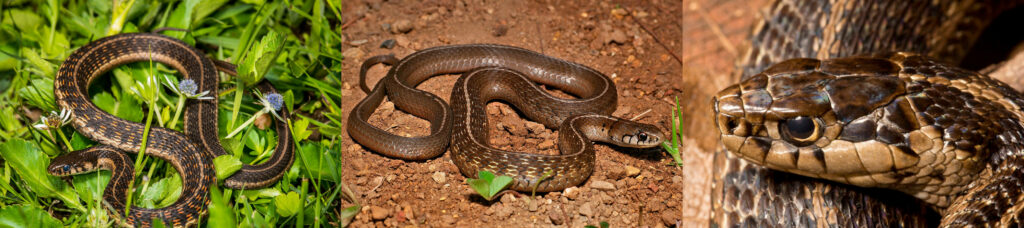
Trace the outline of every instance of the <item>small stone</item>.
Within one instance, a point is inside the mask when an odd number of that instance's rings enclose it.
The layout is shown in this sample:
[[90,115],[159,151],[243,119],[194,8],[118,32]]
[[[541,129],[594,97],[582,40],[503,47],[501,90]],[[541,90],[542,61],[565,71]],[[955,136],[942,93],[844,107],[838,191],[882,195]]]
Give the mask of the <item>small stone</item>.
[[543,124],[527,121],[529,122],[525,122],[525,125],[529,132],[536,134],[538,134],[542,132],[544,132],[545,128]]
[[661,213],[661,219],[664,224],[669,226],[673,226],[680,220],[679,216],[680,216],[679,212],[670,210],[668,210]]
[[626,167],[625,165],[625,170],[626,176],[633,177],[637,176],[640,174],[641,170],[638,168],[631,166],[627,165]]
[[396,41],[393,39],[389,39],[384,41],[383,41],[381,45],[380,44],[380,48],[391,49],[396,45]]
[[530,200],[528,204],[528,210],[531,212],[536,212],[538,209],[538,200],[536,199],[532,199],[534,200]]
[[359,46],[368,42],[368,40],[366,39],[359,39],[361,40],[357,40],[349,42],[350,45],[355,46]]
[[359,59],[365,55],[365,53],[359,48],[349,48],[344,51],[343,50],[342,56],[347,57],[345,58]]
[[436,182],[440,184],[444,184],[442,183],[446,182],[446,173],[437,171],[439,172],[434,172],[432,175],[432,179]]
[[394,40],[395,40],[396,44],[399,46],[408,48],[410,43],[409,39],[404,36],[398,35],[400,36],[396,36]]
[[666,204],[665,206],[664,200],[657,197],[651,197],[647,202],[646,208],[654,212],[662,211],[662,210],[666,209]]
[[617,17],[617,18],[621,18],[628,14],[629,13],[625,10],[621,8],[616,8],[611,11],[611,14]]
[[503,195],[500,200],[503,204],[509,204],[516,201],[516,198],[511,194],[503,194]]
[[499,26],[495,26],[492,32],[492,35],[495,37],[501,37],[507,34],[507,32],[509,28],[507,26],[501,25],[497,25]]
[[614,29],[605,39],[605,43],[613,43],[621,45],[629,42],[629,38],[622,30],[616,29]]
[[565,217],[563,213],[562,214],[560,210],[548,210],[548,215],[553,225],[562,225],[565,221]]
[[565,189],[564,189],[562,194],[567,198],[571,200],[575,200],[580,194],[580,191],[578,187],[570,187]]
[[523,136],[527,135],[527,129],[520,127],[515,124],[510,124],[516,122],[517,118],[510,116],[505,116],[501,121],[504,125],[505,126],[505,130],[512,134],[513,135],[519,136]]
[[496,208],[494,214],[497,218],[506,218],[513,214],[513,210],[511,206],[499,205],[501,206],[496,206]]
[[678,175],[676,175],[672,177],[672,180],[674,184],[681,184],[683,181],[682,177]]
[[594,215],[593,204],[594,203],[588,202],[580,206],[579,210],[578,211],[579,214],[584,216],[591,217]]
[[538,148],[543,150],[544,149],[549,149],[554,147],[554,140],[547,139],[549,140],[545,140],[539,144],[538,143]]
[[593,181],[590,186],[592,188],[597,190],[608,191],[613,191],[616,189],[614,185],[614,184],[604,181]]
[[391,32],[395,34],[403,33],[407,33],[413,29],[413,25],[410,20],[404,19],[397,21],[391,26]]
[[374,220],[382,220],[386,219],[389,215],[390,213],[388,209],[376,206],[370,206],[370,210],[371,218]]
[[626,170],[618,166],[614,166],[608,169],[607,179],[608,178],[612,180],[618,180],[626,176]]

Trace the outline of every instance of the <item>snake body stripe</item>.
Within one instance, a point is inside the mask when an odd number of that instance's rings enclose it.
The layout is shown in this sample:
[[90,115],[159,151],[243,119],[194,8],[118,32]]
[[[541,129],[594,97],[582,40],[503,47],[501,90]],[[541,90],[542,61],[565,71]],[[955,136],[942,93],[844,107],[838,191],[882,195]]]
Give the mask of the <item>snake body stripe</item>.
[[[436,47],[418,51],[400,60],[390,56],[376,56],[365,61],[360,72],[360,86],[369,94],[354,107],[349,117],[347,131],[355,141],[372,150],[389,157],[411,160],[422,160],[440,156],[447,148],[452,136],[452,112],[448,104],[435,95],[415,88],[418,84],[435,75],[467,72],[473,69],[485,67],[500,67],[522,73],[530,81],[554,87],[581,98],[559,103],[540,102],[536,112],[526,112],[526,116],[551,128],[558,127],[565,119],[575,114],[587,113],[610,114],[616,107],[617,96],[614,84],[608,77],[593,69],[576,63],[554,58],[521,48],[489,44],[468,44]],[[585,170],[593,164],[585,164],[585,160],[570,159],[554,160],[525,160],[513,158],[530,156],[494,156],[483,157],[473,161],[507,167],[512,172],[502,172],[512,175],[524,174],[526,178],[538,176],[536,167],[566,167],[569,171],[555,173],[552,178],[561,184],[547,186],[552,189],[569,187],[560,179],[586,179],[576,174],[589,173]],[[400,137],[374,127],[367,121],[374,110],[386,96],[393,102],[396,108],[430,121],[430,135],[419,137]],[[372,66],[380,63],[393,65],[386,76],[370,91],[365,85],[365,72]],[[457,159],[456,164],[468,177],[476,174],[465,173],[476,170],[480,167],[467,167],[471,162]],[[555,107],[566,103],[580,109],[572,110]],[[515,90],[525,90],[530,89],[519,87]],[[482,151],[467,154],[484,154]],[[562,176],[568,173],[575,176]],[[453,157],[462,155],[453,153]],[[499,170],[491,166],[490,170]]]
[[[751,48],[744,56],[739,65],[745,78],[752,76],[783,60],[795,58],[810,58],[825,59],[884,51],[909,51],[921,53],[954,63],[959,61],[984,27],[1003,10],[1015,6],[1019,1],[865,1],[859,0],[837,1],[802,1],[780,0],[774,2],[765,13],[766,18],[755,25]],[[764,226],[800,226],[841,227],[858,225],[885,226],[926,226],[934,221],[926,217],[933,215],[928,208],[898,192],[854,187],[770,170],[749,162],[731,153],[716,153],[712,197],[712,223],[721,226],[731,226],[757,224]],[[746,199],[757,203],[744,203]]]
[[[217,93],[217,65],[198,50],[178,40],[157,34],[138,33],[116,35],[99,39],[78,49],[68,57],[57,72],[54,93],[59,106],[71,112],[73,126],[84,135],[103,146],[73,152],[56,158],[49,167],[50,174],[62,176],[103,169],[121,172],[132,170],[121,166],[117,156],[109,154],[115,150],[132,153],[139,151],[145,126],[116,117],[97,108],[86,96],[89,84],[100,75],[119,65],[132,62],[152,60],[170,65],[184,75],[184,79],[194,80],[200,89]],[[166,224],[178,227],[195,226],[205,215],[209,199],[209,186],[216,183],[212,165],[213,147],[220,149],[217,136],[216,99],[210,100],[189,100],[185,115],[185,134],[160,127],[151,127],[146,147],[146,154],[166,161],[177,170],[182,180],[182,190],[180,198],[168,207],[152,209],[133,207],[125,214],[123,199],[131,185],[131,178],[113,178],[104,192],[104,198],[108,210],[115,214],[122,226],[150,227],[153,219],[162,219]],[[280,122],[276,124],[279,135],[278,147],[273,158],[263,165],[278,167],[274,169],[252,169],[248,172],[237,173],[228,180],[235,178],[241,187],[252,187],[269,185],[281,177],[281,173],[290,165],[292,156],[291,137],[286,125]],[[265,91],[270,88],[266,84],[260,87]],[[132,174],[114,173],[119,177]]]

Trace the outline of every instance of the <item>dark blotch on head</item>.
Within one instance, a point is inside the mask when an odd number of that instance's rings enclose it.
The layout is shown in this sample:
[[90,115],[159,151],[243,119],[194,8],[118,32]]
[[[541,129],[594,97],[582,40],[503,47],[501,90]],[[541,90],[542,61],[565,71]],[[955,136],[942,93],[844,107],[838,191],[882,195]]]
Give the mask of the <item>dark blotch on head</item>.
[[858,142],[870,140],[875,138],[876,124],[874,120],[869,118],[862,118],[852,122],[848,124],[843,128],[839,138],[843,140],[854,142]]
[[897,96],[903,95],[905,91],[904,83],[895,77],[885,76],[849,76],[838,78],[827,85],[825,89],[832,100],[833,110],[841,122],[846,123],[865,115],[876,109],[889,103]]

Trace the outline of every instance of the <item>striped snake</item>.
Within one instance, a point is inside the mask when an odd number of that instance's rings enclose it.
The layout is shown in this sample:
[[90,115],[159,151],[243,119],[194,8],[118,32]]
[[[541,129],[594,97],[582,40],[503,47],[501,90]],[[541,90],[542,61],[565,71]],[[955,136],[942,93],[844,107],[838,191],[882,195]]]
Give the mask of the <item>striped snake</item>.
[[[215,181],[212,158],[226,154],[219,142],[217,120],[218,99],[186,101],[184,120],[184,133],[158,127],[151,127],[146,146],[146,154],[166,161],[177,170],[182,180],[182,191],[179,199],[168,207],[154,209],[133,207],[125,215],[126,197],[133,181],[134,168],[124,152],[137,153],[140,149],[145,125],[119,118],[100,109],[88,99],[87,92],[90,83],[99,76],[117,66],[128,63],[142,61],[155,61],[169,65],[183,74],[185,78],[195,81],[199,91],[210,91],[217,95],[219,78],[216,73],[218,69],[232,75],[236,74],[233,65],[214,61],[204,56],[202,52],[176,39],[152,33],[132,33],[110,36],[94,41],[73,52],[61,65],[54,81],[54,93],[60,107],[72,113],[72,123],[76,130],[102,145],[61,155],[52,161],[48,170],[52,175],[65,176],[95,171],[99,169],[111,170],[113,175],[103,194],[106,208],[119,218],[122,225],[129,226],[149,227],[154,219],[162,219],[164,223],[176,227],[195,226],[205,214],[210,199],[209,188]],[[273,156],[260,165],[244,165],[242,169],[223,181],[226,187],[240,189],[262,188],[277,182],[291,165],[293,156],[292,138],[286,123],[275,121],[278,143]],[[267,82],[258,87],[266,93],[275,91]],[[288,114],[282,111],[281,116],[287,118]]]
[[[605,142],[619,146],[644,148],[658,146],[665,138],[657,127],[608,116],[616,107],[616,91],[613,82],[606,76],[588,67],[520,48],[500,45],[484,44],[470,44],[435,47],[419,51],[399,60],[392,56],[376,56],[365,61],[360,72],[360,85],[368,95],[354,107],[348,122],[348,132],[356,142],[388,157],[412,160],[422,160],[440,156],[451,142],[453,162],[465,176],[474,176],[481,170],[513,177],[514,181],[509,188],[520,191],[555,191],[583,183],[592,172],[595,158],[591,140]],[[529,118],[551,128],[559,128],[559,155],[543,155],[499,150],[489,146],[487,120],[484,107],[490,100],[504,100],[521,110]],[[431,134],[421,137],[401,137],[372,126],[367,120],[386,95],[397,108],[430,121]],[[464,72],[452,93],[452,107],[433,94],[414,88],[418,84],[435,75]],[[365,72],[377,63],[385,63],[393,66],[372,91],[365,84]],[[551,86],[579,97],[581,99],[563,99],[552,96],[536,86],[534,82]],[[547,173],[551,176],[542,178]]]
[[[995,15],[1017,3],[1010,1],[874,1],[863,0],[811,1],[780,0],[771,5],[764,20],[755,25],[751,48],[740,65],[745,80],[719,91],[714,100],[715,119],[723,143],[730,153],[716,154],[712,203],[712,223],[721,226],[928,226],[930,210],[939,213],[942,226],[984,225],[993,226],[1020,226],[1022,204],[1020,198],[1024,175],[1019,171],[1024,135],[1021,95],[1002,82],[945,63],[959,61]],[[799,175],[769,171],[761,167]]]

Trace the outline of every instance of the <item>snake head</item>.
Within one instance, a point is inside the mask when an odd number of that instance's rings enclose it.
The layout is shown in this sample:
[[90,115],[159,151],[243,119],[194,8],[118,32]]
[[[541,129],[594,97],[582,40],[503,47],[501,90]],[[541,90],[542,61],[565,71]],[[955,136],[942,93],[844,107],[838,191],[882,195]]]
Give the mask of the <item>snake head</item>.
[[660,145],[666,138],[659,128],[653,125],[625,120],[617,120],[609,128],[610,143],[614,144],[618,146],[634,148],[648,148]]
[[107,151],[107,147],[97,148],[93,148],[76,151],[54,158],[49,165],[47,170],[51,175],[58,176],[68,176],[91,172],[101,168],[97,163],[98,159],[102,158],[107,153],[120,153],[115,151]]
[[998,151],[1017,149],[1022,130],[1017,122],[1023,115],[1015,102],[1021,98],[1016,93],[1006,92],[1000,83],[976,73],[944,65],[906,52],[876,56],[882,58],[854,57],[825,60],[795,59],[782,62],[720,91],[713,99],[716,125],[726,149],[743,159],[772,169],[864,187],[879,187],[900,190],[941,207],[948,205],[949,199],[966,187],[983,167],[997,165],[1001,157],[988,154],[1011,154]]

